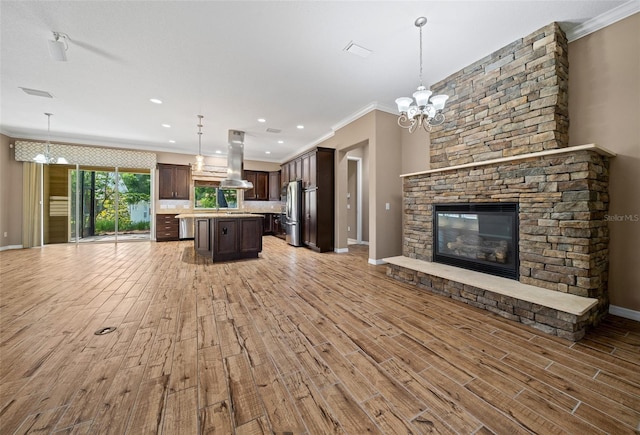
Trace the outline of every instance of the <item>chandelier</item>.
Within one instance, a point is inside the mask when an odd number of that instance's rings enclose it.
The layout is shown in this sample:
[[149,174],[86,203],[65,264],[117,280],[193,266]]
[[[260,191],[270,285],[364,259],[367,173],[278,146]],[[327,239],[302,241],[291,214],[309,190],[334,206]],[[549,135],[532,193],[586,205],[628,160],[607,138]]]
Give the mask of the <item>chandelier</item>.
[[47,117],[47,125],[48,123],[47,132],[47,140],[45,146],[44,154],[39,154],[33,159],[36,163],[49,164],[68,164],[68,161],[63,157],[54,158],[51,153],[50,134],[50,117],[54,114],[50,113],[44,113]]
[[203,126],[202,123],[203,115],[197,115],[198,119],[199,118],[197,126],[198,128],[198,143],[199,147],[198,151],[198,155],[195,156],[196,160],[196,171],[200,171],[199,172],[203,170],[204,162],[204,158],[201,151],[201,140],[202,132],[201,130]]
[[439,95],[431,96],[433,93],[422,84],[423,67],[423,48],[422,28],[427,22],[427,18],[423,17],[418,17],[414,24],[420,31],[420,69],[419,78],[420,84],[417,89],[413,94],[413,99],[408,97],[402,97],[395,100],[400,114],[398,121],[398,125],[403,128],[408,129],[410,133],[421,127],[426,131],[431,131],[431,126],[443,124],[445,118],[442,111],[449,96],[445,95]]

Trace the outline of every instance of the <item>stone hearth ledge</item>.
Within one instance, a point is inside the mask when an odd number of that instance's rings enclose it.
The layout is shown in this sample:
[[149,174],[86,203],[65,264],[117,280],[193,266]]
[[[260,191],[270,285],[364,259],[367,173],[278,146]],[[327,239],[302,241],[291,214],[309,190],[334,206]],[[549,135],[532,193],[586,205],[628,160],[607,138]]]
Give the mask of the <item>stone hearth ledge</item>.
[[590,309],[597,305],[598,300],[594,298],[589,298],[542,288],[526,284],[513,280],[443,264],[424,261],[403,256],[396,256],[382,259],[387,263],[424,273],[496,293],[505,296],[539,305],[578,316],[588,313]]
[[576,342],[584,337],[588,327],[592,326],[598,310],[598,300],[555,291],[524,284],[520,282],[455,267],[402,256],[384,258],[387,263],[387,276],[441,296],[447,297],[493,313],[506,319],[528,325],[545,333]]
[[498,163],[502,163],[528,159],[561,154],[565,154],[580,151],[593,151],[607,157],[616,157],[615,153],[607,149],[594,144],[581,145],[554,149],[531,153],[526,154],[522,154],[490,160],[486,160],[468,163],[460,165],[444,167],[440,168],[405,174],[400,175],[401,178],[426,174],[431,174],[457,170],[459,169],[470,168],[489,165]]

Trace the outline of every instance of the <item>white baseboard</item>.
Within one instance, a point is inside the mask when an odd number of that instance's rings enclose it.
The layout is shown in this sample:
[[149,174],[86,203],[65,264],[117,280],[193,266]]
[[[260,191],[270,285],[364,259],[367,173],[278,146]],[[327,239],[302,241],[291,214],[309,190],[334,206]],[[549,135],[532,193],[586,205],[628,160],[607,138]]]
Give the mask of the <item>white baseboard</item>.
[[381,259],[373,259],[369,258],[368,261],[369,264],[376,265],[381,265],[386,264],[386,261],[385,261]]
[[23,249],[23,245],[8,245],[6,246],[0,247],[0,251],[9,250],[19,249]]
[[367,241],[361,241],[359,242],[355,239],[348,238],[348,244],[352,244],[365,245],[369,246],[369,242]]
[[349,251],[349,249],[347,248],[338,248],[334,249],[334,252],[337,253],[348,253]]
[[609,313],[615,315],[640,322],[640,312],[633,310],[613,305],[609,305]]

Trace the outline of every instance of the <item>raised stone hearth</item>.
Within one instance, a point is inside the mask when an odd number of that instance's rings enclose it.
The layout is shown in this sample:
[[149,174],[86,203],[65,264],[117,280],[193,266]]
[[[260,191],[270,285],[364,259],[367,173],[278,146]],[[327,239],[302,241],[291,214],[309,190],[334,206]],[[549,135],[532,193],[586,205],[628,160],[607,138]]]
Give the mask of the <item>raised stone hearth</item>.
[[497,314],[505,318],[532,326],[549,334],[575,341],[582,338],[597,310],[598,300],[549,290],[525,284],[509,279],[461,269],[453,266],[418,260],[402,256],[385,258],[388,264],[386,273],[397,280],[405,282],[433,292]]

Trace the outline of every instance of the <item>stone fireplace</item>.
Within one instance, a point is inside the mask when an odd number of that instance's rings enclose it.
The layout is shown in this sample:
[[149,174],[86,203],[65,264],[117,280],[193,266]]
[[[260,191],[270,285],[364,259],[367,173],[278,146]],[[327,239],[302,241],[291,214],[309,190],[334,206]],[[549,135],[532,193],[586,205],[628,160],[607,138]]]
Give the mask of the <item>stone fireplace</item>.
[[[555,22],[473,64],[433,86],[432,91],[450,95],[445,124],[434,128],[430,136],[431,170],[403,176],[403,257],[430,263],[437,262],[509,278],[519,287],[561,293],[580,305],[579,300],[570,297],[592,298],[586,309],[573,312],[520,300],[512,294],[507,298],[449,278],[442,280],[438,276],[390,263],[388,274],[396,278],[489,310],[507,318],[531,325],[546,332],[575,340],[582,337],[587,326],[598,323],[608,309],[607,279],[608,267],[608,230],[605,218],[608,208],[608,160],[613,154],[595,144],[568,148],[568,66],[566,37]],[[496,219],[503,209],[512,211]]]

